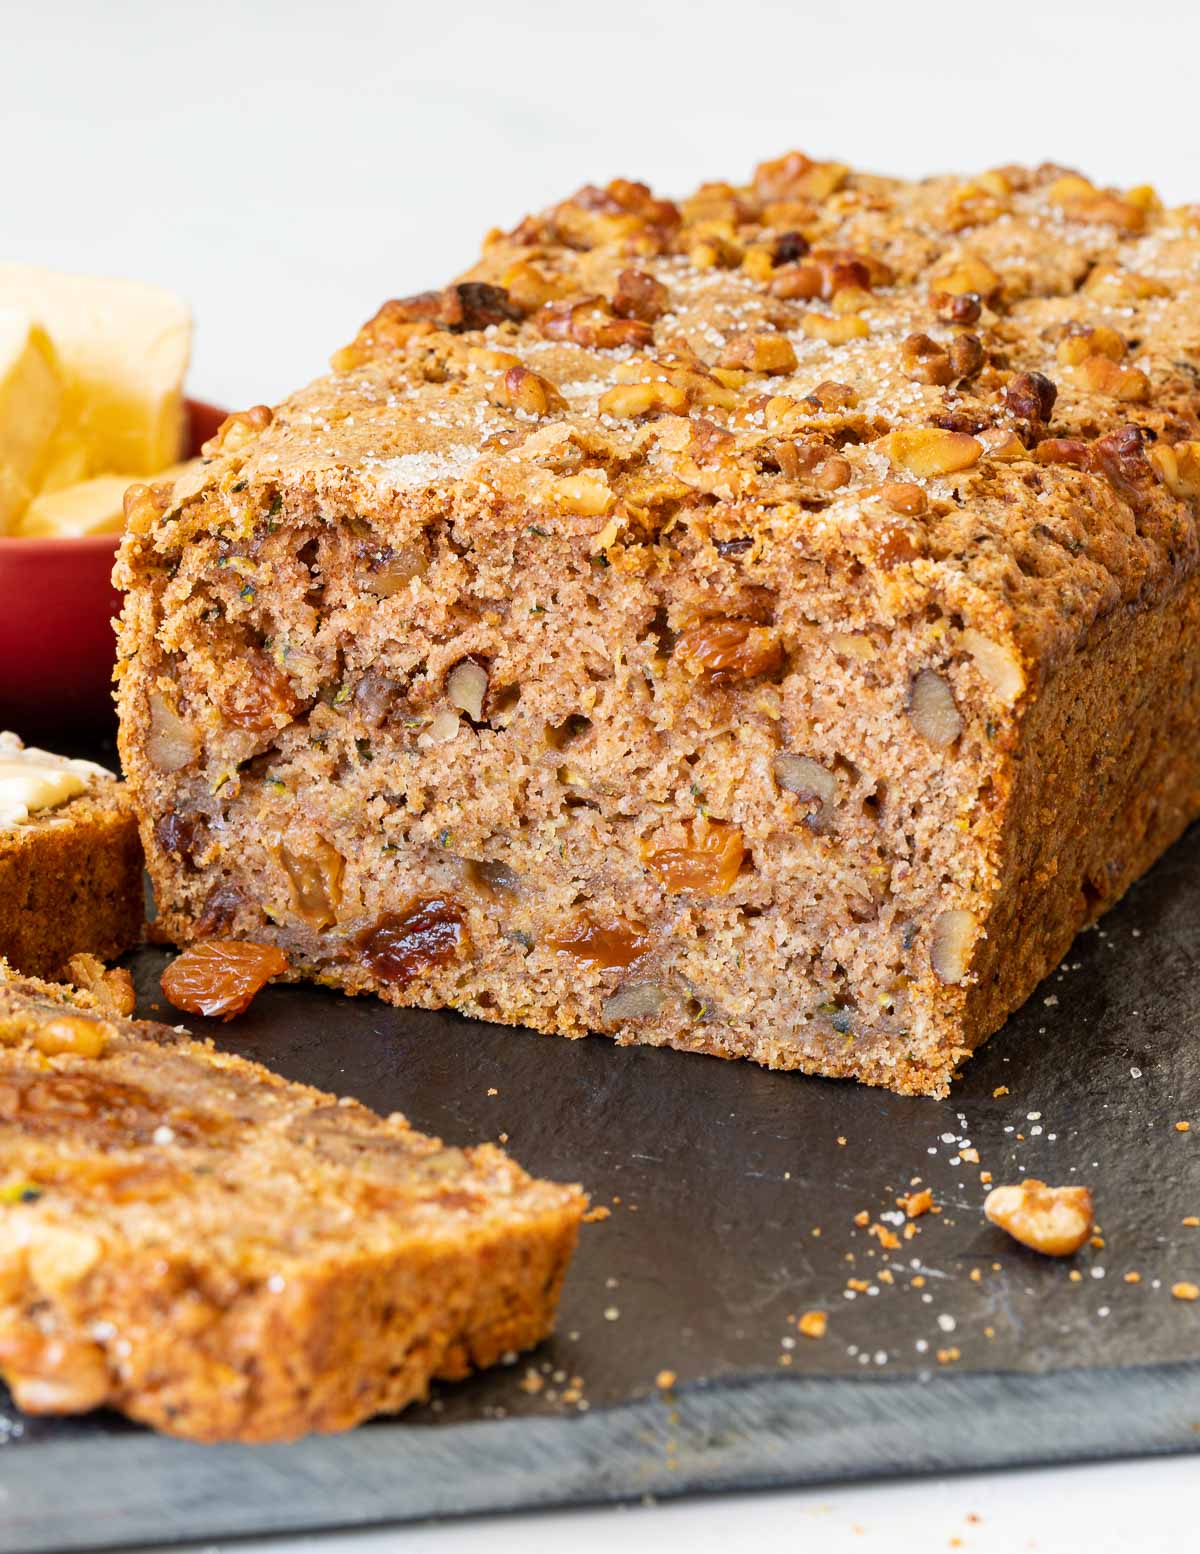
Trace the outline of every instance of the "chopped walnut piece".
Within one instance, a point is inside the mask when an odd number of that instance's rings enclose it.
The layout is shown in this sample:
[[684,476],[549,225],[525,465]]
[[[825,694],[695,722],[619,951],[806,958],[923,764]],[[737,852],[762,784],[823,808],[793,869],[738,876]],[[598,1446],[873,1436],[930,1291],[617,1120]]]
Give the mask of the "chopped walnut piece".
[[176,687],[169,688],[151,691],[148,700],[149,730],[146,749],[149,762],[161,772],[174,773],[195,762],[200,748],[200,737],[173,706]]
[[955,377],[947,351],[927,334],[918,332],[908,335],[901,343],[901,353],[904,360],[906,373],[912,380],[933,386],[948,386]]
[[781,751],[774,759],[773,772],[778,786],[805,802],[817,801],[823,807],[837,803],[838,785],[834,773],[809,757]]
[[1068,366],[1079,366],[1089,358],[1098,355],[1106,357],[1114,363],[1120,362],[1128,349],[1125,340],[1116,330],[1104,325],[1092,326],[1074,324],[1069,326],[1056,351],[1058,362]]
[[1091,446],[1089,453],[1092,466],[1106,477],[1119,495],[1138,511],[1145,505],[1156,482],[1155,470],[1147,458],[1145,433],[1140,426],[1127,425],[1098,438]]
[[1015,417],[1033,422],[1049,422],[1057,397],[1057,387],[1053,381],[1040,372],[1022,372],[1011,379],[1004,391],[1005,405]]
[[1139,369],[1121,366],[1102,353],[1087,358],[1074,370],[1076,382],[1088,392],[1105,395],[1124,402],[1141,403],[1149,399],[1151,392],[1150,379]]
[[376,359],[385,358],[406,347],[412,339],[441,330],[458,333],[484,329],[490,325],[519,320],[524,312],[502,287],[480,282],[462,282],[439,291],[421,293],[407,298],[388,300],[363,327],[352,344],[335,354],[331,361],[335,371],[344,372]]
[[247,410],[231,413],[219,426],[215,434],[202,445],[201,452],[205,458],[213,458],[220,454],[233,454],[241,451],[273,422],[273,411],[266,405],[258,404]]
[[1025,672],[1016,655],[1010,647],[987,636],[973,628],[965,628],[961,634],[962,645],[971,656],[980,672],[1002,700],[1008,704],[1013,703],[1025,687]]
[[794,151],[756,166],[753,177],[754,188],[761,198],[768,200],[825,200],[842,186],[851,169],[842,164],[816,162],[801,152]]
[[918,484],[910,482],[888,482],[880,488],[879,495],[892,511],[909,516],[919,516],[926,512],[929,504],[924,488]]
[[815,484],[822,490],[831,491],[840,489],[849,483],[853,476],[853,469],[849,461],[841,455],[832,455],[818,466],[814,474]]
[[1058,180],[1045,191],[1046,197],[1051,203],[1059,206],[1069,218],[1086,222],[1111,224],[1124,234],[1133,234],[1144,230],[1147,212],[1140,204],[1097,189],[1086,180],[1076,175],[1069,175]]
[[966,254],[936,274],[934,281],[935,292],[955,296],[969,295],[988,301],[992,300],[1000,290],[1002,283],[1000,275],[985,261],[976,255]]
[[804,399],[804,404],[824,413],[832,413],[840,409],[857,407],[858,395],[854,389],[847,385],[830,380],[826,380],[816,386]]
[[525,313],[533,312],[550,302],[560,299],[564,292],[564,283],[559,279],[548,275],[530,261],[518,261],[507,269],[501,277],[501,285],[508,293],[513,305]]
[[926,478],[956,473],[975,465],[983,453],[982,445],[973,435],[931,427],[902,427],[884,437],[877,445],[892,461],[920,478]]
[[605,516],[613,506],[614,496],[606,482],[596,474],[585,472],[577,475],[562,477],[554,482],[551,489],[556,504],[563,512],[577,516]]
[[786,335],[775,333],[749,333],[734,336],[725,344],[719,363],[725,367],[767,374],[780,374],[794,371],[797,365],[795,350]]
[[1027,1179],[1019,1185],[1004,1185],[993,1188],[983,1204],[986,1217],[1022,1244],[1044,1255],[1060,1257],[1073,1255],[1088,1239],[1093,1230],[1094,1216],[1092,1196],[1089,1188],[1074,1186],[1051,1188],[1037,1179]]
[[1147,452],[1147,458],[1174,497],[1192,501],[1200,496],[1200,441],[1181,442],[1171,446],[1161,441],[1154,444]]
[[930,296],[930,303],[939,320],[948,324],[969,325],[978,321],[982,312],[981,298],[976,294],[969,292],[957,294],[941,291],[933,291]]
[[135,482],[126,488],[123,499],[123,513],[126,531],[135,534],[147,534],[170,506],[174,488],[173,482],[159,482],[150,484]]
[[656,1017],[668,1001],[669,996],[666,990],[655,984],[647,982],[634,982],[622,987],[604,1001],[601,1010],[602,1018],[607,1022],[616,1022]]
[[967,332],[963,332],[954,336],[949,343],[947,352],[954,380],[960,382],[975,377],[980,371],[984,363],[984,352],[982,343],[976,335]]
[[924,669],[917,673],[911,684],[908,705],[908,716],[914,727],[931,743],[940,747],[949,747],[959,736],[962,729],[962,719],[954,700],[953,693],[947,681],[932,670]]
[[811,312],[804,315],[801,326],[804,333],[811,338],[816,338],[835,345],[845,344],[853,339],[867,337],[871,333],[866,321],[854,313],[840,317],[831,317]]
[[669,294],[665,285],[645,273],[632,268],[626,268],[619,273],[612,301],[613,310],[619,317],[636,319],[648,324],[654,324],[669,308]]
[[473,723],[482,721],[484,700],[488,692],[489,680],[487,669],[481,664],[471,659],[464,659],[454,666],[448,674],[446,684],[447,696],[451,705],[466,713]]
[[489,388],[489,399],[500,406],[534,416],[544,416],[551,411],[565,409],[565,401],[554,385],[544,377],[518,364],[508,367],[501,378]]
[[645,347],[653,342],[653,326],[639,319],[616,317],[602,298],[590,296],[575,301],[551,304],[541,310],[535,321],[540,332],[547,339],[567,340],[582,346],[600,349],[616,349],[624,346]]
[[667,382],[651,382],[617,385],[602,394],[598,403],[599,413],[621,419],[630,419],[662,412],[673,414],[684,414],[688,407],[688,393],[683,389]]
[[1089,449],[1087,443],[1077,439],[1050,438],[1039,441],[1034,451],[1034,457],[1038,462],[1048,464],[1063,464],[1078,468],[1086,468],[1089,462]]
[[136,1005],[136,995],[131,973],[125,968],[107,968],[99,958],[89,953],[80,953],[71,957],[66,968],[67,978],[72,985],[92,994],[105,1012],[121,1017],[131,1017]]
[[922,1216],[930,1211],[933,1207],[932,1193],[928,1188],[915,1191],[896,1199],[897,1204],[905,1213],[908,1219],[912,1220]]
[[933,922],[930,946],[930,960],[934,971],[941,983],[953,986],[963,982],[968,972],[970,957],[979,924],[973,913],[962,909],[951,909],[939,913]]

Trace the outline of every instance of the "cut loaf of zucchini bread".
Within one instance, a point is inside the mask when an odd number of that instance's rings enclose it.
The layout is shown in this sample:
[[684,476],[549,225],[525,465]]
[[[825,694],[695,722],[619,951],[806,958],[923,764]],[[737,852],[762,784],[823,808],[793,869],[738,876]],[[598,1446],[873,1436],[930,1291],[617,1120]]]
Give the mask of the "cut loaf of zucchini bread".
[[940,1095],[958,1062],[1056,965],[1079,928],[1110,905],[1200,810],[1200,586],[1196,578],[1200,443],[1200,209],[1164,210],[1150,189],[1111,193],[1057,167],[901,183],[793,154],[759,167],[748,186],[709,184],[677,204],[628,181],[592,188],[486,242],[479,264],[450,288],[386,304],[320,380],[279,406],[230,417],[195,477],[174,489],[134,488],[118,579],[128,592],[119,650],[122,747],[165,932],[180,942],[217,934],[280,944],[297,976],[577,1037],[587,1031]]

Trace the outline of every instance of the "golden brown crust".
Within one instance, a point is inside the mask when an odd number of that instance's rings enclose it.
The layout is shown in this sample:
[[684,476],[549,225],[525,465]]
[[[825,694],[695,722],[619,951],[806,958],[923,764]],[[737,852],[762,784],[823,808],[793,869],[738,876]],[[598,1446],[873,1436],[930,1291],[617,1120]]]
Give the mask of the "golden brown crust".
[[[676,206],[627,181],[579,194],[489,243],[471,274],[443,291],[385,304],[324,377],[277,408],[233,419],[192,484],[132,524],[119,567],[130,592],[122,634],[122,740],[167,933],[183,940],[228,929],[283,945],[298,972],[404,1003],[443,1005],[575,1036],[587,1030],[934,1093],[1070,939],[1194,813],[1197,700],[1166,654],[1196,655],[1191,583],[1199,555],[1200,214],[1162,209],[1150,190],[1103,191],[1056,167],[900,183],[791,155],[759,168],[749,186],[708,185]],[[1089,868],[1139,812],[1132,780],[1089,812],[1083,773],[1131,710],[1144,730],[1168,715],[1178,750],[1155,774],[1170,797],[1101,893],[1085,900],[1076,881],[1033,892],[1043,917],[1019,908],[1039,844]],[[1058,799],[1034,783],[1040,771],[1075,784]],[[1090,843],[1076,850],[1062,829],[1085,820]],[[1068,722],[1081,694],[1094,713],[1086,728]]]
[[0,965],[0,1369],[20,1406],[32,1412],[76,1412],[105,1405],[174,1434],[197,1440],[271,1441],[344,1428],[425,1395],[434,1376],[457,1377],[540,1340],[549,1329],[586,1200],[578,1189],[533,1181],[495,1147],[454,1150],[355,1104],[300,1085],[167,1028],[115,1018],[88,994],[5,975]]
[[136,819],[123,786],[114,781],[99,780],[84,793],[18,826],[0,827],[0,956],[27,975],[53,978],[62,975],[71,956],[83,952],[110,961],[140,941],[144,920],[143,857]]

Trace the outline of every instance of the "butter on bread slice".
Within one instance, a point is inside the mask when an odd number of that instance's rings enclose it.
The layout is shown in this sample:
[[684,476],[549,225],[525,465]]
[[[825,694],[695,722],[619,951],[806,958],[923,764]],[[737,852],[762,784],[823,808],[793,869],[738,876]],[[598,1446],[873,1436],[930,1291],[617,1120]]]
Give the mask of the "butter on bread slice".
[[[104,474],[55,490],[45,489],[31,501],[13,531],[20,536],[56,538],[120,534],[124,527],[124,495],[132,481],[128,475]],[[153,477],[155,481],[172,481],[199,461],[190,461],[172,466]]]
[[49,336],[59,361],[66,389],[62,428],[53,448],[48,484],[60,486],[97,474],[110,472],[132,476],[157,473],[180,458],[184,433],[182,387],[190,353],[192,316],[183,301],[170,292],[129,280],[76,276],[18,264],[0,264],[0,308],[16,306],[37,321]]
[[0,535],[8,532],[19,518],[41,478],[60,417],[63,398],[63,386],[54,351],[47,333],[27,311],[0,306]]

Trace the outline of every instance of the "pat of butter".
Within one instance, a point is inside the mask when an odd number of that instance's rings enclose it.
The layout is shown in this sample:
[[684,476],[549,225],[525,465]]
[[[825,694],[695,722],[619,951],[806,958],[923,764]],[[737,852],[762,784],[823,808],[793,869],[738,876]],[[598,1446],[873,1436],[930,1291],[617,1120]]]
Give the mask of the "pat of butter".
[[191,316],[185,304],[172,293],[131,281],[74,276],[19,264],[0,264],[0,307],[17,306],[42,324],[56,351],[67,390],[62,424],[53,459],[50,484],[58,486],[102,472],[152,474],[177,461],[182,450],[183,427],[182,387],[191,345]]
[[0,827],[11,827],[28,821],[33,813],[56,807],[83,792],[96,777],[111,777],[111,772],[91,762],[66,758],[32,747],[26,748],[16,736],[10,733],[0,733]]
[[44,329],[26,312],[0,306],[0,535],[8,532],[16,523],[41,479],[62,410],[63,387],[53,348]]
[[[121,533],[124,527],[124,494],[132,482],[129,475],[103,475],[55,490],[44,490],[32,500],[15,529],[16,534],[29,537],[78,537]],[[191,465],[182,463],[153,476],[154,483],[171,481]]]

